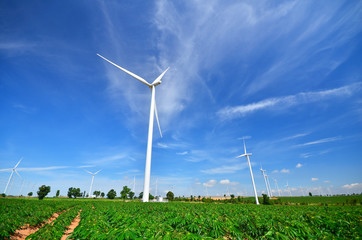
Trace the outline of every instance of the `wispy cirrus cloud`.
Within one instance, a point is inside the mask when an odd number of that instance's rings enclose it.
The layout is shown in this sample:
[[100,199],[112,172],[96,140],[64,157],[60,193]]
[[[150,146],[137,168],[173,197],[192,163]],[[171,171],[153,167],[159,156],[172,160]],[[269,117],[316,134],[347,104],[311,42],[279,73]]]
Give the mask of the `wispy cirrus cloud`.
[[235,173],[237,171],[247,168],[247,164],[246,163],[244,164],[240,164],[228,166],[226,165],[219,167],[210,169],[202,170],[201,171],[202,173],[209,174],[220,174],[231,173]]
[[318,140],[305,143],[296,145],[294,146],[298,147],[307,146],[312,145],[324,143],[337,141],[343,139],[342,137],[329,137],[331,138],[326,138]]
[[302,92],[295,95],[291,95],[283,97],[273,98],[266,99],[261,101],[249,104],[232,107],[226,107],[218,111],[217,114],[220,118],[225,119],[231,119],[248,115],[261,110],[271,110],[286,109],[296,105],[305,104],[326,100],[337,97],[347,97],[360,92],[362,86],[361,82],[356,83],[338,88],[320,91],[310,92]]
[[46,171],[55,170],[69,168],[69,166],[52,166],[48,167],[42,167],[26,168],[17,168],[18,171],[33,171],[31,172],[40,171]]

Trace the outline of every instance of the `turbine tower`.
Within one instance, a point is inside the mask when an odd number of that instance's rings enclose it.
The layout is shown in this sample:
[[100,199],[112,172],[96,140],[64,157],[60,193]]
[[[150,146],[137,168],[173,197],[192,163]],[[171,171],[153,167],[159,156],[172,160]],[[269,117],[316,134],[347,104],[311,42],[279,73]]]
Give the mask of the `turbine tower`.
[[20,176],[16,170],[16,169],[22,160],[22,158],[21,158],[18,163],[13,167],[15,168],[9,169],[3,169],[0,171],[11,171],[11,173],[7,184],[4,191],[4,193],[5,195],[9,184],[13,177],[14,171],[20,178]]
[[148,139],[146,159],[145,170],[144,185],[143,198],[143,202],[148,202],[149,200],[150,177],[151,167],[152,144],[153,132],[154,118],[155,114],[156,118],[161,137],[162,135],[158,118],[157,109],[155,99],[155,87],[162,83],[162,78],[169,68],[168,68],[160,75],[150,84],[145,80],[137,75],[117,65],[99,54],[96,54],[100,57],[131,76],[146,85],[151,89],[151,98],[150,113],[149,122]]
[[94,173],[88,172],[90,171],[85,170],[86,172],[92,175],[92,178],[89,192],[88,196],[90,199],[93,195],[92,193],[92,189],[94,178],[94,176],[102,170],[100,170]]
[[272,195],[272,191],[270,185],[269,178],[267,174],[266,177],[269,189],[270,195],[270,197],[274,196]]
[[289,192],[290,196],[292,196],[288,182],[288,180],[286,186]]
[[266,170],[262,169],[262,168],[261,166],[260,171],[261,171],[264,178],[264,179],[266,186],[267,192],[269,197],[271,197],[271,196],[268,184],[267,185],[266,173],[265,175]]
[[278,180],[274,179],[272,180],[276,183],[275,184],[278,191],[279,197],[281,196],[280,190],[278,186],[277,181]]
[[256,189],[253,175],[250,161],[249,156],[253,155],[251,153],[247,153],[246,150],[245,141],[243,137],[244,149],[244,154],[241,155],[236,158],[240,158],[245,156],[247,160],[249,167],[251,178],[253,186],[254,193],[257,206],[258,204],[259,206],[258,196],[257,198],[257,193]]

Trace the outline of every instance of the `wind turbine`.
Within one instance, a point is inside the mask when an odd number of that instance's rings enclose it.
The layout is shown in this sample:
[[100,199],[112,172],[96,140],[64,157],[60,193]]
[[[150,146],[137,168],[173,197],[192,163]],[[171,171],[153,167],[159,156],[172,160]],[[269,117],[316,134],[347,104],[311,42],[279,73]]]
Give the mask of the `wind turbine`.
[[266,177],[269,189],[270,195],[270,197],[274,196],[272,194],[272,189],[271,189],[268,175],[266,175]]
[[15,172],[20,178],[20,176],[16,170],[16,169],[22,160],[22,158],[21,158],[18,163],[13,167],[15,168],[9,169],[3,169],[0,171],[11,171],[11,173],[7,184],[4,191],[4,193],[5,195],[9,184],[13,177],[13,173]]
[[136,182],[135,177],[134,175],[133,188],[133,193],[135,193],[135,186]]
[[245,156],[247,160],[249,167],[251,178],[253,186],[254,193],[257,206],[258,204],[259,206],[259,202],[258,199],[255,185],[251,165],[249,157],[250,155],[251,157],[252,153],[247,153],[246,150],[245,141],[243,137],[244,149],[244,154],[241,155],[235,158],[240,158]]
[[292,196],[289,185],[288,184],[288,180],[286,186],[289,192],[290,196]]
[[93,195],[92,193],[92,189],[94,178],[94,176],[102,170],[100,170],[94,173],[90,172],[86,170],[85,171],[93,176],[92,177],[89,193],[88,196],[90,199]]
[[145,80],[137,75],[117,65],[99,54],[96,54],[100,57],[131,76],[146,85],[151,89],[151,98],[150,113],[149,122],[148,139],[146,159],[145,170],[144,186],[143,197],[143,202],[149,202],[150,178],[151,164],[152,144],[153,132],[154,116],[155,114],[161,138],[162,134],[158,118],[157,109],[155,99],[155,87],[162,83],[162,78],[169,68],[168,68],[160,75],[150,84]]
[[266,174],[265,175],[266,170],[262,169],[262,167],[261,165],[260,171],[261,171],[264,178],[264,179],[266,186],[267,192],[269,197],[271,197],[270,190],[269,192],[269,187],[267,183]]
[[281,195],[280,190],[278,186],[277,181],[276,179],[273,179],[277,188],[279,196],[280,198]]

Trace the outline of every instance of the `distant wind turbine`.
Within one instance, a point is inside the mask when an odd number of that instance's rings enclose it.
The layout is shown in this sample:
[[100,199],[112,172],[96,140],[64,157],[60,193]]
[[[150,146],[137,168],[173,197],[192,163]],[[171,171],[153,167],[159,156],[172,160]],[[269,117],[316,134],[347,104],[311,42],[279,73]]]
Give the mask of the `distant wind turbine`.
[[85,171],[93,176],[92,177],[89,193],[88,196],[90,199],[93,195],[92,193],[92,189],[94,178],[94,176],[102,170],[100,170],[94,173],[90,172],[86,170]]
[[249,167],[251,178],[253,186],[254,193],[257,206],[258,204],[259,206],[258,196],[257,198],[257,193],[254,180],[253,174],[250,161],[249,156],[253,155],[251,154],[253,153],[247,153],[246,150],[245,141],[243,137],[244,149],[244,154],[241,155],[236,158],[240,158],[245,156],[247,160]]
[[22,158],[21,158],[18,163],[13,167],[15,168],[9,169],[1,169],[0,171],[11,171],[11,173],[7,184],[4,191],[4,193],[5,195],[9,184],[13,177],[14,172],[20,177],[19,173],[16,170],[16,169],[22,160]]
[[151,100],[150,113],[149,122],[148,139],[146,159],[145,170],[144,185],[143,198],[143,202],[149,202],[150,178],[151,165],[152,145],[153,134],[154,114],[156,118],[161,137],[162,135],[158,118],[157,109],[155,99],[155,87],[162,83],[162,78],[169,68],[168,68],[160,75],[150,84],[145,80],[137,75],[117,65],[99,54],[96,54],[100,57],[131,76],[146,85],[151,89]]
[[278,191],[279,197],[281,196],[280,190],[278,186],[277,181],[276,179],[273,179],[275,183],[276,187]]
[[288,182],[288,180],[286,186],[289,192],[289,195],[292,196]]
[[270,197],[274,196],[272,194],[272,189],[271,189],[268,175],[266,175],[266,179],[268,184],[270,195]]
[[269,197],[271,197],[270,190],[269,192],[269,187],[267,183],[266,173],[265,175],[266,170],[262,169],[262,168],[261,166],[260,170],[262,173],[265,183],[267,191]]

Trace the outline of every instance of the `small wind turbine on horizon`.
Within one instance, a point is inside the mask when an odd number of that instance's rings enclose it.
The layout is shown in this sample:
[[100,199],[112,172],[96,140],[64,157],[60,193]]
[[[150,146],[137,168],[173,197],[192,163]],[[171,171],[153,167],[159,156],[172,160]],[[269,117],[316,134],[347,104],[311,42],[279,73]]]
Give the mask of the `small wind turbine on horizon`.
[[92,193],[92,189],[94,178],[94,176],[102,170],[98,170],[97,172],[93,173],[89,171],[85,170],[86,172],[92,175],[92,178],[90,188],[88,195],[89,199],[90,198],[94,195]]
[[272,180],[276,183],[275,184],[278,191],[279,197],[281,196],[280,190],[278,186],[277,181],[278,180],[274,179]]
[[15,168],[9,169],[1,169],[0,171],[11,171],[11,173],[7,184],[4,191],[4,193],[5,195],[8,188],[8,186],[13,177],[14,172],[20,177],[21,177],[17,171],[16,170],[16,169],[22,160],[22,158],[21,158],[18,163],[13,167]]
[[288,182],[288,180],[286,186],[289,192],[289,195],[292,196]]
[[162,137],[162,133],[160,127],[155,99],[155,87],[162,83],[162,79],[164,74],[168,71],[169,67],[150,84],[146,80],[131,72],[117,65],[99,54],[96,54],[100,57],[131,76],[146,85],[151,89],[151,100],[150,113],[149,122],[148,139],[146,159],[145,170],[144,185],[143,198],[143,202],[149,202],[150,180],[151,164],[152,146],[153,132],[154,118],[154,114],[156,117],[157,123],[161,137]]
[[257,206],[258,204],[259,206],[258,196],[257,198],[257,193],[254,180],[253,174],[250,161],[249,156],[253,155],[251,154],[253,153],[247,153],[246,151],[245,140],[243,136],[244,150],[244,154],[241,155],[236,157],[236,158],[240,158],[245,156],[247,160],[249,167],[251,178],[253,186],[254,193]]
[[260,169],[260,170],[262,173],[265,183],[267,191],[269,197],[271,197],[271,196],[268,184],[267,185],[266,173],[265,175],[266,170],[262,169],[262,165]]

